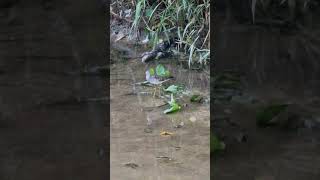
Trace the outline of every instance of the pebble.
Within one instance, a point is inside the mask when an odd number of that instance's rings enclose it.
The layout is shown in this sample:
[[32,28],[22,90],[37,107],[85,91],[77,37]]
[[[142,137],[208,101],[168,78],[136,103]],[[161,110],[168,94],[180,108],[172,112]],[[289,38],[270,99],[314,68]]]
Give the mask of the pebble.
[[191,116],[189,120],[194,123],[197,119],[195,118],[197,117]]
[[125,166],[128,167],[135,169],[139,167],[140,166],[134,163],[126,163]]
[[180,122],[179,124],[174,126],[176,128],[182,128],[184,126],[184,122]]
[[232,111],[229,109],[224,109],[224,112],[227,114],[232,114]]
[[152,133],[153,132],[152,128],[148,127],[144,129],[144,132],[147,133]]

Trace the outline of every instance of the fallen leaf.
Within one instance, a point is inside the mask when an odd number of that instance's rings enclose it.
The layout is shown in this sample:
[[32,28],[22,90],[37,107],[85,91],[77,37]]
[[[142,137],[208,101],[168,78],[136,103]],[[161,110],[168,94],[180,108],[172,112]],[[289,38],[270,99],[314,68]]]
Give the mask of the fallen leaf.
[[167,131],[161,131],[160,134],[162,136],[170,136],[175,134]]
[[176,94],[183,91],[183,87],[181,86],[175,85],[171,85],[164,90],[164,91],[169,92],[175,94]]
[[201,102],[203,99],[203,97],[199,95],[193,95],[190,99],[191,102],[196,102],[201,103]]

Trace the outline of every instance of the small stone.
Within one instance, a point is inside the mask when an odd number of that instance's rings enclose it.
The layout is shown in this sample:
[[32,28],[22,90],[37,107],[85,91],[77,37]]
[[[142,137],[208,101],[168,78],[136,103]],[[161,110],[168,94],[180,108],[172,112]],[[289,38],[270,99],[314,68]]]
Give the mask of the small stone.
[[98,153],[100,158],[102,158],[103,157],[105,153],[103,148],[100,148]]
[[302,122],[304,123],[304,127],[310,129],[311,129],[316,125],[310,120],[306,119]]
[[139,167],[140,166],[134,163],[126,163],[125,166],[128,167],[135,169]]
[[131,9],[128,9],[124,11],[125,15],[126,18],[131,17],[132,11]]
[[237,142],[247,142],[247,138],[248,139],[246,134],[242,133],[238,133],[240,134],[235,135],[235,140],[236,138]]
[[194,123],[197,119],[195,118],[197,117],[191,116],[189,120]]
[[152,128],[148,127],[144,129],[144,132],[147,133],[152,133],[153,132]]
[[232,114],[232,111],[229,109],[224,109],[224,112],[227,114]]
[[184,126],[184,122],[180,122],[179,124],[174,126],[176,128],[182,128]]

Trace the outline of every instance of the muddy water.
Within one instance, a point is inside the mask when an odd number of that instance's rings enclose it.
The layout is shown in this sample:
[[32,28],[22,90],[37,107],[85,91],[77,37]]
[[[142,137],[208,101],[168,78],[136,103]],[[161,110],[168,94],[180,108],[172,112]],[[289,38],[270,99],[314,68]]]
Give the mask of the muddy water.
[[[99,10],[89,3],[83,8],[76,3],[70,2],[61,6],[57,3],[49,10],[37,1],[20,2],[16,6],[17,10],[15,20],[8,24],[5,16],[1,16],[0,43],[0,96],[0,179],[4,180],[23,179],[87,179],[107,179],[106,169],[105,146],[106,142],[104,125],[107,109],[106,102],[77,102],[78,98],[93,98],[106,96],[105,91],[105,77],[87,77],[69,73],[80,71],[86,65],[105,65],[105,59],[96,52],[103,40],[103,17],[95,14]],[[90,12],[97,17],[93,20],[86,21],[86,12]],[[90,39],[87,34],[91,34]],[[87,23],[91,24],[90,28]]]
[[[158,180],[191,179],[209,179],[210,163],[209,140],[210,128],[210,122],[209,103],[205,104],[191,104],[188,100],[184,101],[189,105],[183,107],[181,111],[170,115],[166,115],[162,112],[168,107],[164,106],[158,107],[164,103],[162,99],[150,95],[152,88],[133,84],[145,81],[145,71],[150,67],[155,67],[157,62],[146,65],[142,64],[140,60],[124,60],[119,56],[114,56],[110,58],[115,62],[111,66],[110,70],[111,124],[110,122],[111,130],[110,142],[111,148],[110,158],[111,164],[111,179],[131,180],[135,179]],[[171,83],[186,85],[187,89],[192,92],[196,92],[205,96],[209,97],[209,77],[204,73],[187,70],[176,64],[176,59],[165,59],[159,62],[168,68],[175,78]],[[159,135],[162,130],[174,133],[172,136],[164,137]],[[133,57],[140,53],[134,50],[126,53]],[[119,52],[119,44],[117,47]]]
[[[320,161],[319,157],[320,137],[318,129],[302,129],[295,131],[273,128],[257,128],[255,114],[263,106],[274,102],[283,103],[294,103],[314,112],[309,112],[308,115],[314,115],[319,118],[320,107],[318,102],[319,92],[319,44],[318,40],[319,14],[314,14],[313,29],[305,29],[307,33],[299,30],[291,30],[271,25],[269,27],[242,23],[236,20],[227,18],[225,12],[217,12],[215,18],[216,26],[215,47],[216,57],[215,72],[220,73],[230,69],[244,75],[245,86],[244,91],[246,95],[242,103],[230,101],[224,104],[214,104],[214,119],[212,126],[214,130],[228,136],[238,135],[234,132],[242,132],[247,134],[247,142],[228,141],[225,152],[214,158],[212,162],[213,170],[212,174],[214,180],[281,180],[320,179]],[[223,121],[219,116],[226,116],[238,126],[236,127],[229,125],[222,127],[215,126]],[[252,104],[249,99],[254,96],[258,102]]]
[[[290,179],[294,180],[307,179],[319,179],[320,175],[319,165],[320,161],[319,157],[320,135],[318,130],[305,129],[301,129],[297,131],[293,131],[276,128],[258,128],[255,123],[255,115],[260,105],[230,104],[226,105],[216,105],[214,113],[220,115],[226,115],[224,110],[228,109],[232,113],[227,115],[239,126],[236,128],[229,126],[223,128],[215,127],[216,131],[223,131],[226,135],[230,136],[236,131],[240,129],[247,135],[247,142],[227,142],[226,150],[224,153],[217,155],[211,163],[213,167],[212,175],[214,179],[219,179],[230,180],[234,179],[245,180],[249,179],[256,180],[262,179],[271,180],[277,180]],[[218,123],[218,119],[214,123]]]

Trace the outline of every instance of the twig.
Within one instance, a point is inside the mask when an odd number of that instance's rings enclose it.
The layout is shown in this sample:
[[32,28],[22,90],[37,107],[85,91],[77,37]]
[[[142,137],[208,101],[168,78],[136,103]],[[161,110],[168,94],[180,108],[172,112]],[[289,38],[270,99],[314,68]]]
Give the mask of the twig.
[[210,33],[210,28],[209,26],[209,30],[205,38],[205,40],[204,40],[202,45],[201,48],[202,49],[204,45],[207,40],[208,37]]
[[210,76],[210,72],[209,72],[205,70],[203,70],[204,73]]
[[143,107],[143,110],[147,111],[152,110],[156,108],[159,108],[167,105],[168,104],[166,101],[165,103],[160,105],[149,107]]

